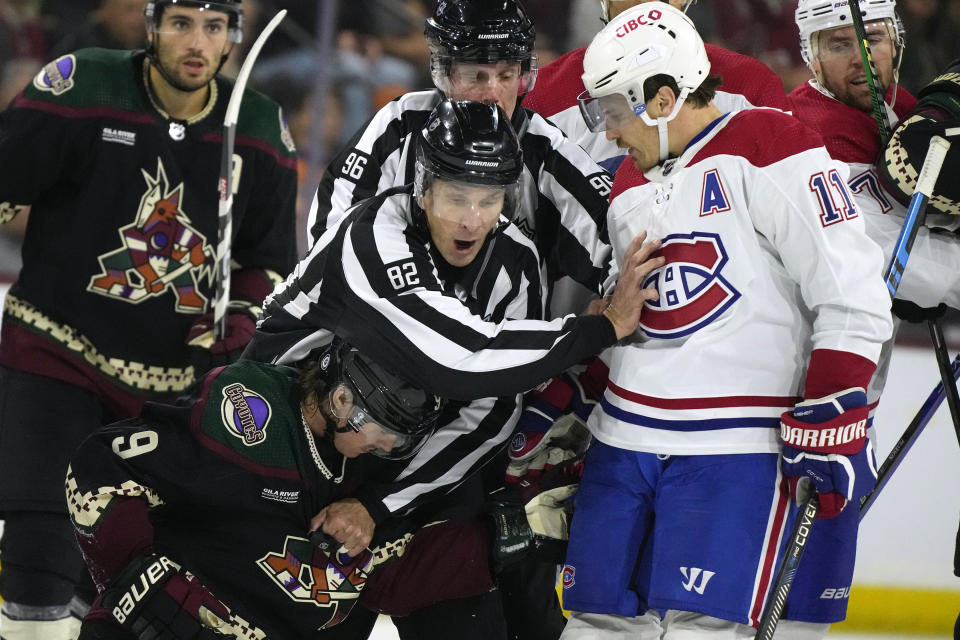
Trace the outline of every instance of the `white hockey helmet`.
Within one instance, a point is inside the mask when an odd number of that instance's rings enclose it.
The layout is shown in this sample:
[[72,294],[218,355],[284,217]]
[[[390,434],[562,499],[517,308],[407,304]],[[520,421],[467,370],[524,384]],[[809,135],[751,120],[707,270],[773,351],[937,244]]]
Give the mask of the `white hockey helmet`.
[[689,93],[697,89],[710,73],[710,63],[702,40],[691,20],[681,11],[668,4],[660,2],[651,2],[638,5],[620,14],[597,34],[585,52],[582,78],[586,89],[579,99],[581,112],[591,131],[603,131],[608,127],[609,101],[604,106],[599,99],[608,96],[619,95],[625,99],[627,108],[650,125],[655,124],[645,112],[646,97],[643,91],[645,81],[654,76],[663,74],[673,78],[681,92],[673,112],[666,120],[673,120]]
[[[649,0],[600,0],[601,10],[601,19],[604,24],[608,23],[610,19],[610,3],[619,3],[630,2],[632,6]],[[695,0],[683,0],[680,8],[685,12],[687,11],[690,5],[697,1]],[[671,0],[661,0],[665,2],[671,2]]]
[[[800,0],[795,13],[795,21],[798,26],[802,58],[809,65],[817,58],[817,49],[816,34],[824,30],[853,25],[849,0]],[[904,30],[901,22],[895,11],[896,0],[859,0],[863,23],[879,20],[886,20],[897,51],[896,59],[900,58],[904,42]],[[900,67],[895,60],[895,68]]]

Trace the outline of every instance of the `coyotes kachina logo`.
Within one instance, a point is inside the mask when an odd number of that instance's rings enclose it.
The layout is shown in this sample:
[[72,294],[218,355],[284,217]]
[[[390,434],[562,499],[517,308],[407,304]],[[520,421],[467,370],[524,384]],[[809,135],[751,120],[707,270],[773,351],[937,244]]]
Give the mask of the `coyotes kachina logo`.
[[[330,618],[320,629],[335,625],[345,617],[357,600],[373,567],[373,555],[369,556],[366,561],[338,556],[338,562],[334,563],[307,539],[287,535],[282,552],[269,552],[257,562],[260,567],[294,602],[311,603],[318,607],[330,609]],[[340,568],[347,569],[345,574]]]
[[191,226],[189,217],[183,211],[183,182],[171,188],[161,161],[158,157],[157,173],[153,176],[141,169],[147,187],[141,199],[135,222],[119,229],[122,247],[98,257],[102,272],[91,278],[87,291],[136,304],[148,298],[158,296],[172,290],[176,297],[176,312],[200,314],[206,309],[207,298],[198,291],[198,283],[204,276],[211,285],[215,274],[215,252],[204,236]]

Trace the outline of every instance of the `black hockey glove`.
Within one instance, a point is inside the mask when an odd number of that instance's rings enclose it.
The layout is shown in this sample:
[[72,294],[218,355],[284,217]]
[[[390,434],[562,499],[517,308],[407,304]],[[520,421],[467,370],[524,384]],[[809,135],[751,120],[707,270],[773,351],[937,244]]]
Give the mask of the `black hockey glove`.
[[259,308],[242,301],[231,301],[228,308],[226,336],[219,340],[214,341],[214,327],[213,314],[209,313],[201,316],[195,321],[188,334],[186,342],[190,347],[190,358],[194,371],[195,378],[199,379],[213,368],[227,365],[238,360],[246,346],[254,335]]
[[[885,188],[902,204],[907,205],[915,189],[918,175],[924,161],[931,138],[936,135],[943,137],[948,129],[960,127],[960,60],[956,60],[941,76],[936,78],[919,92],[917,105],[909,116],[895,130],[878,164],[878,171]],[[960,215],[960,183],[955,179],[960,171],[960,137],[948,138],[953,144],[947,154],[929,204],[930,209],[926,226],[955,230],[960,223],[957,218],[949,218],[941,214]]]
[[496,576],[502,569],[523,559],[533,547],[533,532],[529,525],[523,503],[512,498],[516,496],[512,492],[503,491],[487,502],[486,509],[491,527],[491,538],[490,559],[492,571]]
[[137,558],[124,569],[98,599],[87,618],[107,619],[127,630],[141,640],[225,640],[235,638],[230,620],[229,610],[192,575],[182,570],[166,557],[153,554]]
[[310,542],[315,548],[311,565],[318,567],[325,567],[327,593],[330,600],[339,604],[331,609],[331,618],[319,628],[328,629],[342,622],[348,615],[357,602],[376,563],[372,552],[368,548],[355,557],[348,555],[344,546],[332,536],[319,529],[310,533]]

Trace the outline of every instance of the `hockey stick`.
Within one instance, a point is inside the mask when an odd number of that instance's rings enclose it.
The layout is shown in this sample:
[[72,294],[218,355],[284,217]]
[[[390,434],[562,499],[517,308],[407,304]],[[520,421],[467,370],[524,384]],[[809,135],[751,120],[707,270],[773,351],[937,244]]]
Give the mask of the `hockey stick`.
[[873,116],[877,123],[881,142],[885,147],[890,135],[890,125],[883,99],[876,87],[876,72],[865,30],[860,7],[858,0],[850,0],[849,4],[855,32],[858,42],[872,104]]
[[[947,360],[946,350],[941,329],[934,319],[928,320],[941,375],[941,380],[929,395],[911,422],[879,468],[875,485],[871,492],[861,498],[859,518],[862,520],[893,473],[898,467],[923,430],[935,414],[946,396],[949,404],[958,402],[956,382],[960,377],[960,354],[951,364]],[[957,420],[957,416],[951,406],[951,413],[958,438],[960,440],[960,425]]]
[[946,305],[942,303],[937,309],[938,316],[928,320],[928,324],[942,381],[946,386],[946,397],[955,432],[960,444],[960,392],[958,392],[950,362],[948,357],[945,339],[938,319],[946,309]]
[[[894,248],[890,263],[884,277],[890,296],[894,298],[899,287],[916,235],[925,218],[926,207],[932,194],[950,144],[945,138],[934,136],[930,142],[907,213],[904,224]],[[960,354],[952,364],[952,372],[940,365],[941,380],[931,393],[879,468],[874,489],[860,500],[860,516],[861,520],[926,425],[939,407],[946,394],[945,388],[953,383],[960,377]],[[945,135],[952,136],[960,134],[960,128],[952,128],[945,131]],[[945,358],[945,351],[937,354],[938,360]],[[935,338],[935,349],[940,349]],[[953,413],[955,424],[958,417]],[[954,382],[950,382],[951,373]]]
[[[903,226],[894,248],[890,263],[884,277],[891,299],[895,297],[914,242],[920,227],[924,221],[926,208],[941,170],[946,154],[950,147],[950,142],[943,137],[933,136],[930,141],[927,153],[918,178],[914,193],[911,199]],[[952,136],[954,128],[946,131]],[[960,134],[960,127],[955,130]]]
[[219,194],[217,260],[216,265],[217,277],[213,304],[214,322],[214,340],[220,340],[226,336],[226,323],[230,284],[231,266],[232,217],[233,197],[233,155],[235,143],[235,131],[241,102],[252,67],[264,44],[269,36],[288,12],[284,9],[279,11],[266,26],[252,46],[241,66],[229,99],[223,124],[220,175],[218,183]]
[[[884,278],[892,301],[895,297],[917,233],[924,220],[926,206],[932,194],[950,143],[940,136],[934,136],[931,140],[904,223]],[[811,488],[809,478],[803,478],[811,494],[806,500],[799,515],[773,585],[772,590],[761,617],[755,640],[771,640],[781,616],[819,507],[819,502],[816,491]],[[868,497],[875,495],[880,487],[880,474],[878,470],[878,481],[873,491],[861,501],[861,519],[864,513],[863,505]],[[898,465],[902,458],[901,454],[892,463],[889,457],[883,466]],[[934,414],[931,410],[925,419],[924,426]],[[896,445],[893,451],[902,451],[902,446],[899,442],[900,450]],[[943,398],[942,393],[936,403],[937,407]],[[939,388],[943,389],[942,381]]]
[[[859,514],[861,521],[875,501],[879,494],[929,421],[930,421],[944,399],[945,393],[942,380],[932,391],[902,435],[878,470],[877,480],[872,491],[861,498]],[[951,365],[954,381],[960,378],[960,354]]]
[[805,477],[798,482],[798,491],[800,491],[800,483],[804,484],[809,495],[802,505],[779,568],[769,596],[760,619],[755,640],[771,640],[781,616],[807,542],[820,506],[817,492],[812,488],[810,479]]

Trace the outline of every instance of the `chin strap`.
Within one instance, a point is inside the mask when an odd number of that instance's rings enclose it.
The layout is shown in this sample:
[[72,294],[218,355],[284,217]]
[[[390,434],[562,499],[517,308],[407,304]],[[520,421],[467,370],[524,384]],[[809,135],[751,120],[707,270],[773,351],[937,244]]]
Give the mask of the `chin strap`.
[[657,118],[657,122],[659,143],[659,160],[658,164],[662,164],[667,160],[669,155],[668,124],[668,119],[662,118]]
[[651,118],[646,110],[638,116],[649,126],[656,126],[658,130],[659,146],[659,160],[658,165],[664,163],[669,157],[669,137],[667,125],[679,115],[680,109],[691,92],[690,88],[685,88],[681,90],[674,108],[668,116],[664,117],[659,117],[655,120]]

